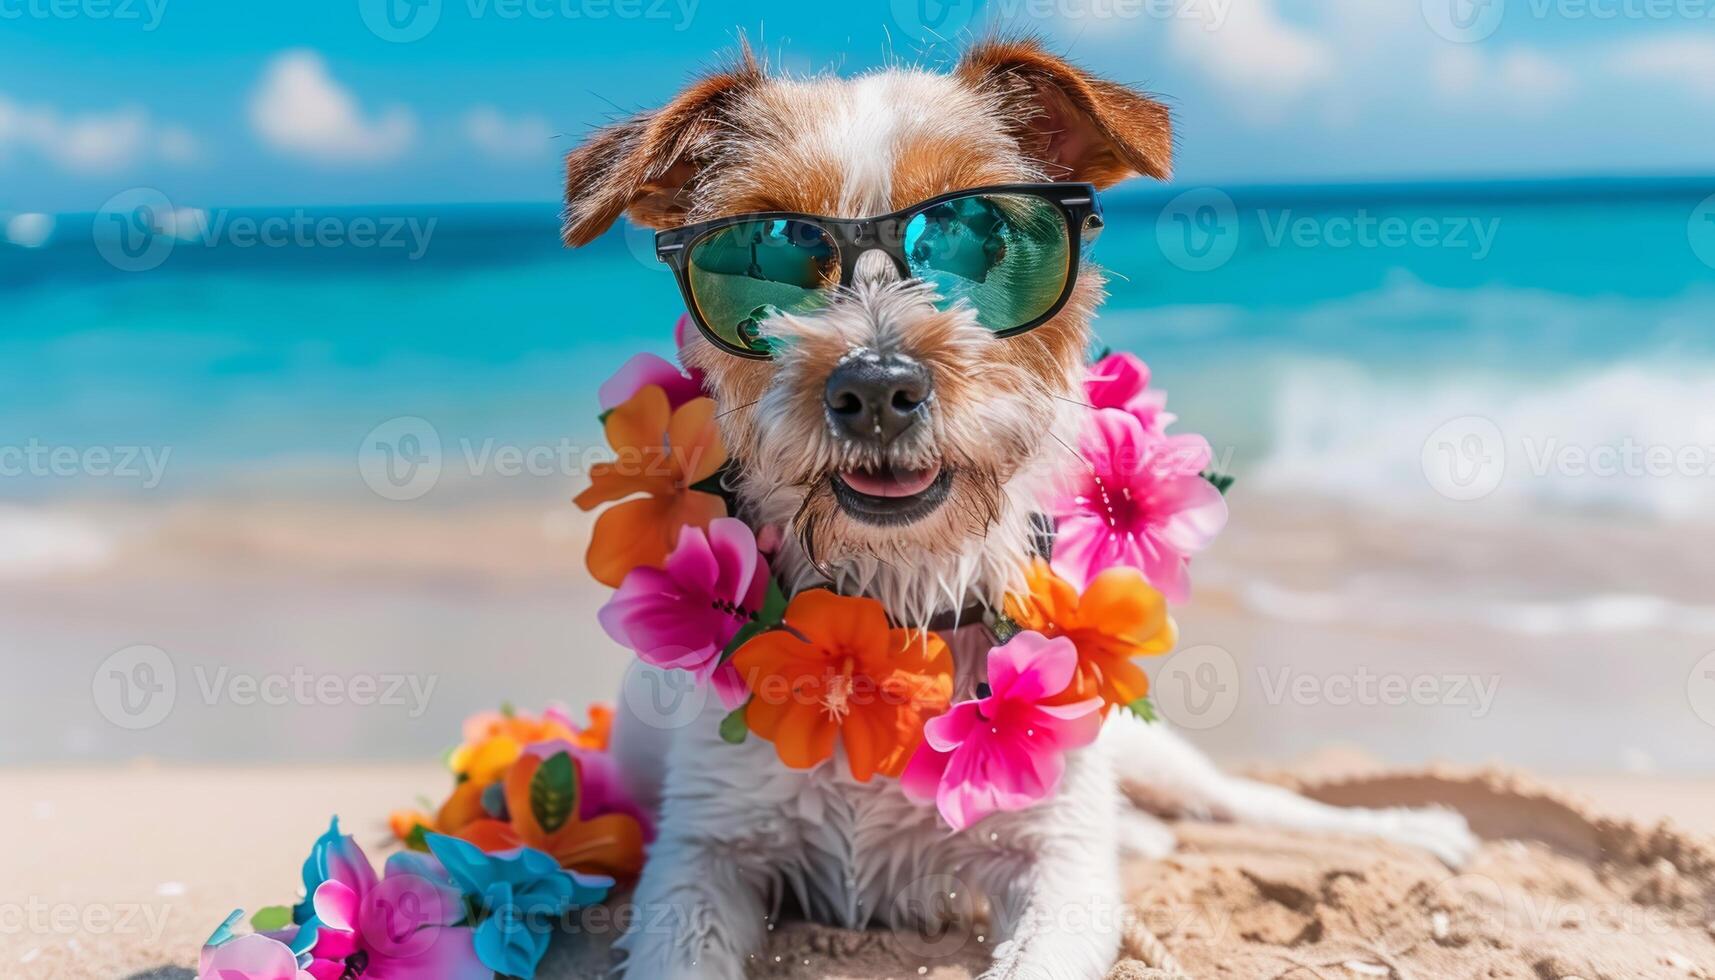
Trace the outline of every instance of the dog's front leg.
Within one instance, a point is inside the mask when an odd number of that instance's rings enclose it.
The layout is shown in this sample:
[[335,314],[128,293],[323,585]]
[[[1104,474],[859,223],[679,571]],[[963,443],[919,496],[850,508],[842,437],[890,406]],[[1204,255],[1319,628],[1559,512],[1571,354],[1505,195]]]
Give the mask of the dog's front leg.
[[619,974],[627,980],[743,980],[746,961],[764,945],[766,907],[761,884],[738,863],[732,850],[710,840],[694,837],[667,821],[654,844],[634,896],[635,909],[630,927],[615,945],[626,954]]
[[1104,869],[1086,856],[1080,861],[1072,851],[1055,855],[1044,854],[1029,860],[1011,886],[994,896],[995,909],[1004,940],[996,947],[993,963],[981,980],[1100,980],[1112,968],[1120,949],[1123,905],[1112,859]]
[[990,898],[1002,942],[996,947],[991,967],[981,980],[1102,980],[1118,958],[1125,912],[1118,865],[1117,792],[1100,749],[1091,749],[1070,760],[1060,795],[1047,805],[1025,812],[994,818],[995,828],[979,824],[972,832],[985,836],[1008,857],[986,864],[983,886]]

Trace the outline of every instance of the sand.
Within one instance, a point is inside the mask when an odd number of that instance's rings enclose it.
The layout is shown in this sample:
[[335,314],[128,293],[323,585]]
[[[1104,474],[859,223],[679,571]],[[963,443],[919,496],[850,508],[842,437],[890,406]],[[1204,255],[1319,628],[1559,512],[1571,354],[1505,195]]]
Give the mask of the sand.
[[[1325,762],[1270,776],[1327,801],[1376,805],[1439,801],[1462,809],[1487,841],[1472,866],[1454,874],[1421,853],[1374,842],[1270,832],[1242,826],[1175,823],[1182,847],[1166,860],[1128,862],[1125,878],[1134,915],[1127,957],[1112,978],[1450,978],[1715,979],[1715,823],[1715,786],[1705,783],[1610,779],[1591,785],[1625,804],[1627,818],[1513,775],[1425,770],[1333,773]],[[233,769],[133,767],[118,770],[4,771],[0,830],[8,844],[0,860],[0,976],[32,978],[188,978],[202,937],[232,908],[291,902],[302,852],[335,810],[377,858],[386,840],[381,821],[388,808],[442,785],[434,767]],[[851,934],[799,924],[782,924],[752,975],[795,980],[968,979],[981,969],[991,940],[975,922],[952,955],[927,960],[886,933]],[[546,980],[593,977],[604,961],[610,918],[605,910],[583,917],[579,935],[559,938],[540,975]],[[1664,804],[1700,827],[1695,833],[1661,821]]]
[[[1166,861],[1128,863],[1125,878],[1138,915],[1131,957],[1112,976],[1137,980],[1169,956],[1190,978],[1715,978],[1710,834],[1715,834],[1715,782],[1707,775],[1715,679],[1694,669],[1715,645],[1715,616],[1701,591],[1715,557],[1686,554],[1684,528],[1637,529],[1556,516],[1499,527],[1443,512],[1381,515],[1250,491],[1215,550],[1199,561],[1196,600],[1180,612],[1182,648],[1214,645],[1232,653],[1238,697],[1230,717],[1187,733],[1205,751],[1335,802],[1374,805],[1443,803],[1464,809],[1490,843],[1462,875],[1401,848],[1221,826],[1179,825],[1183,847]],[[150,506],[56,504],[53,513],[88,523],[107,549],[85,566],[13,574],[0,586],[0,660],[8,667],[0,740],[0,978],[186,978],[202,939],[231,910],[292,902],[303,853],[334,812],[380,858],[386,812],[447,789],[435,763],[466,715],[513,698],[522,706],[614,698],[631,657],[590,625],[605,594],[579,568],[589,520],[566,506],[570,482],[419,507],[372,501],[299,499],[270,485],[216,499],[178,499]],[[991,939],[975,924],[957,956],[924,962],[890,936],[781,925],[756,970],[758,977],[959,980],[980,971]],[[115,710],[110,658],[137,643],[160,648],[176,669],[176,700],[149,726]],[[544,980],[593,976],[612,930],[599,923],[553,950]],[[1436,697],[1400,704],[1335,698],[1338,683],[1375,675],[1431,680]],[[300,675],[334,683],[334,695],[259,704],[225,681]],[[355,704],[352,683],[399,679],[421,685],[389,703]],[[1553,791],[1515,776],[1425,769],[1434,758],[1477,768],[1499,758],[1509,769],[1543,774]],[[1302,761],[1329,743],[1355,744],[1394,767],[1389,774],[1335,755]],[[1310,697],[1277,695],[1283,671],[1311,679]],[[1492,704],[1470,702],[1468,681],[1494,684]],[[1165,660],[1145,662],[1166,696]]]

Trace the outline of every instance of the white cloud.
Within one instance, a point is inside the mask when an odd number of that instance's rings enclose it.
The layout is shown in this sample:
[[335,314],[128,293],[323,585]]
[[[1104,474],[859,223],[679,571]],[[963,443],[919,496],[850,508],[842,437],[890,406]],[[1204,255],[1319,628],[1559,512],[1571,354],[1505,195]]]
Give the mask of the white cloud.
[[249,104],[249,119],[254,130],[263,142],[275,149],[327,163],[380,163],[396,158],[409,148],[416,136],[416,121],[408,109],[394,105],[372,117],[366,116],[353,94],[330,76],[325,60],[314,51],[296,50],[277,55],[266,67]]
[[526,115],[509,118],[492,106],[478,106],[466,113],[461,126],[467,139],[490,156],[503,159],[524,159],[539,158],[552,148],[555,132],[545,119],[536,115]]
[[1535,49],[1526,47],[1515,48],[1495,57],[1489,57],[1473,46],[1448,46],[1437,52],[1430,65],[1430,75],[1436,90],[1445,100],[1467,104],[1476,109],[1498,108],[1515,113],[1536,113],[1562,103],[1575,89],[1577,76],[1561,62]]
[[12,244],[27,248],[38,248],[45,244],[51,237],[56,224],[55,218],[51,215],[40,213],[24,213],[11,216],[5,223],[5,239]]
[[184,164],[198,157],[197,141],[183,126],[157,122],[147,110],[137,106],[124,106],[110,110],[68,114],[51,105],[25,105],[0,94],[0,159],[17,150],[24,150],[77,175],[110,175],[151,159]]
[[1173,55],[1194,67],[1241,105],[1263,113],[1272,105],[1292,100],[1334,75],[1334,52],[1328,44],[1315,35],[1281,19],[1273,0],[1249,0],[1234,4],[1217,30],[1195,19],[1174,20],[1170,44]]
[[1680,87],[1701,98],[1715,99],[1715,36],[1676,35],[1633,40],[1618,45],[1608,59],[1608,69],[1618,76],[1647,82],[1668,84]]

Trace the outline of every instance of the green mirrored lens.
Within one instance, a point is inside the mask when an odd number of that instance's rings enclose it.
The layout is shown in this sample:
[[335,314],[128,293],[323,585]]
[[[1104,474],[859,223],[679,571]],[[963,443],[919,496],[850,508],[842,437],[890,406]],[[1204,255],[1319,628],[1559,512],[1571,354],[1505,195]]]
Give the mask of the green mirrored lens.
[[765,354],[769,349],[765,320],[781,313],[805,313],[819,308],[827,302],[826,289],[837,284],[840,276],[838,252],[828,235],[816,225],[797,220],[775,219],[744,222],[721,229],[693,243],[688,256],[688,278],[692,299],[706,324],[717,336],[736,348]]
[[1068,281],[1071,249],[1066,221],[1058,206],[1041,198],[1020,194],[993,193],[958,198],[935,205],[910,219],[905,228],[904,246],[911,275],[935,286],[945,308],[962,300],[971,304],[981,325],[1000,333],[1038,320],[1056,304]]

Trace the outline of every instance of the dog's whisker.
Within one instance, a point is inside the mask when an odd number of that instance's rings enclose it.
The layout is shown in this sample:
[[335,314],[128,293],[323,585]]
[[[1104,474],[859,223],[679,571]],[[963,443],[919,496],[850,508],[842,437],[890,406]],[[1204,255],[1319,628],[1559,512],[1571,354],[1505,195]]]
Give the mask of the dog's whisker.
[[1087,402],[1058,395],[1052,395],[1055,399],[1077,405],[1093,410],[1097,407],[1092,404]]
[[756,406],[763,399],[756,399],[749,403],[735,407],[724,412],[719,413],[714,417],[717,419],[724,418],[739,411]]
[[1095,466],[1081,452],[1075,449],[1064,441],[1057,433],[1051,431],[1047,434],[1070,453],[1082,461],[1085,466],[1093,470]]

